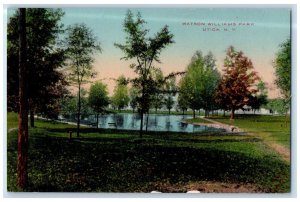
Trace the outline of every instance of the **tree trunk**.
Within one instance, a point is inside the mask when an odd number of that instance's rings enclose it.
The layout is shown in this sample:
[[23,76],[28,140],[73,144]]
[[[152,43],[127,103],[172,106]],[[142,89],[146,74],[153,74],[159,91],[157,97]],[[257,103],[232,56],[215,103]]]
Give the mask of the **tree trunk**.
[[225,110],[223,110],[223,117],[225,117]]
[[167,110],[169,111],[169,116],[170,114],[170,110],[172,109]]
[[27,172],[28,148],[28,101],[27,97],[26,78],[26,24],[26,8],[20,8],[19,25],[19,112],[18,135],[18,149],[17,172],[17,187],[21,189],[26,188],[27,184],[28,177]]
[[35,127],[34,120],[34,111],[33,107],[31,108],[30,109],[30,125],[31,127]]
[[195,120],[195,110],[193,108],[193,117]]
[[149,112],[147,113],[146,122],[146,133],[148,129],[148,124]]
[[78,106],[77,121],[77,137],[79,137],[80,123],[80,118],[81,104],[81,91],[80,93],[81,87],[79,83],[78,90],[79,88],[78,97]]
[[231,112],[230,120],[231,118],[232,120],[235,119],[235,113],[234,115],[235,109],[232,109]]
[[97,112],[97,116],[96,114],[97,118],[95,119],[97,120],[96,125],[97,123],[96,128],[98,129],[99,118],[99,114]]
[[141,113],[140,117],[141,115],[140,129],[140,139],[142,137],[143,129],[143,112],[141,109]]
[[182,113],[184,116],[184,110],[183,108]]

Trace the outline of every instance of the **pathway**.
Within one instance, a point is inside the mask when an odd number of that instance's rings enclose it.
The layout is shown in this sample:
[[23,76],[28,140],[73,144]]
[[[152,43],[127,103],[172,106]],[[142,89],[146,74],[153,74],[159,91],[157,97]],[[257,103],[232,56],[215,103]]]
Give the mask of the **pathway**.
[[12,128],[8,129],[8,133],[9,133],[15,130],[18,130],[17,126],[16,128]]
[[[235,126],[222,123],[209,119],[203,117],[205,116],[200,116],[198,117],[209,122],[212,122],[210,123],[192,123],[195,125],[206,126],[215,128],[224,129],[226,132],[231,133],[238,133],[245,132],[239,128]],[[186,123],[185,121],[184,123]]]
[[[246,131],[244,131],[239,128],[235,126],[221,123],[217,121],[205,118],[201,116],[200,118],[207,121],[212,122],[212,124],[202,123],[193,123],[196,125],[204,125],[218,128],[222,128],[226,130],[226,132],[234,133],[247,132],[247,134],[258,137],[256,133],[250,133]],[[290,162],[290,149],[289,149],[282,145],[278,144],[277,143],[264,140],[264,143],[271,148],[281,156],[285,161]],[[234,126],[234,130],[232,132],[232,129]]]

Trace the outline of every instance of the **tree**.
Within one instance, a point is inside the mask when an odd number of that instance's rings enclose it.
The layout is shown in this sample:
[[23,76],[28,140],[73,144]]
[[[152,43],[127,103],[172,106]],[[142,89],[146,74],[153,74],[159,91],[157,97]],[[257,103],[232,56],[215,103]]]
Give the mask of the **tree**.
[[18,150],[17,173],[17,186],[22,189],[26,188],[27,184],[27,178],[28,180],[27,171],[28,149],[28,111],[27,88],[26,84],[27,80],[26,75],[26,66],[27,68],[26,59],[27,61],[26,54],[26,8],[20,8],[19,11],[19,41],[18,39],[19,45],[19,99],[20,97],[19,104],[19,108],[20,106],[19,112],[18,135]]
[[[184,116],[184,112],[187,111],[188,107],[189,107],[188,98],[183,96],[185,96],[188,95],[180,92],[182,91],[179,91],[178,97],[177,100],[177,106],[181,111],[182,109],[182,113]],[[182,89],[182,82],[180,82],[179,85],[179,89]]]
[[135,63],[130,66],[138,76],[138,77],[132,80],[133,86],[140,90],[139,94],[140,96],[138,99],[140,115],[141,115],[140,136],[142,136],[143,126],[143,117],[144,113],[148,111],[150,107],[151,102],[151,97],[153,90],[155,87],[153,84],[155,83],[151,75],[151,69],[154,68],[152,64],[154,62],[160,62],[159,57],[162,50],[169,44],[173,43],[173,35],[169,31],[168,26],[163,27],[160,31],[156,33],[154,37],[147,37],[148,30],[143,27],[145,21],[141,17],[140,13],[137,14],[136,19],[134,17],[129,9],[125,18],[124,25],[124,32],[127,34],[125,44],[115,44],[115,46],[119,48],[123,51],[125,55],[122,59],[128,60],[131,59],[136,59],[136,63]]
[[96,82],[95,84],[91,85],[89,93],[88,101],[90,105],[94,112],[96,112],[97,127],[98,129],[98,120],[99,114],[104,112],[105,111],[105,107],[107,107],[109,103],[109,99],[108,95],[107,86],[100,82]]
[[164,103],[169,112],[170,115],[170,112],[173,107],[174,104],[173,95],[174,97],[176,90],[177,92],[176,87],[176,82],[175,77],[173,77],[171,78],[165,82],[164,89],[165,87],[166,96],[164,100]]
[[117,84],[114,89],[114,93],[111,99],[111,100],[113,107],[116,107],[119,111],[128,105],[128,104],[130,100],[128,93],[128,89],[126,80],[124,76],[120,76],[117,80],[118,81]]
[[162,69],[157,68],[153,68],[151,71],[151,77],[149,78],[152,78],[155,86],[151,89],[153,90],[151,96],[150,100],[151,104],[151,108],[153,108],[155,109],[155,113],[157,113],[157,110],[162,108],[164,104],[165,99],[164,96],[164,89],[165,79],[161,70]]
[[182,78],[180,82],[180,86],[179,95],[180,99],[184,99],[187,101],[188,105],[193,111],[193,116],[195,119],[195,111],[202,108],[206,111],[205,115],[208,116],[209,111],[213,109],[214,103],[214,93],[218,84],[220,78],[220,74],[217,70],[215,63],[215,60],[213,56],[210,52],[204,57],[201,51],[196,51],[192,58],[190,63],[187,68],[186,75]]
[[261,79],[257,85],[256,84],[257,89],[257,93],[255,95],[251,95],[249,98],[249,100],[248,104],[252,109],[254,112],[255,114],[255,110],[259,110],[260,109],[262,105],[266,105],[268,101],[267,100],[268,95],[267,94],[266,84],[265,84]]
[[131,87],[129,91],[129,95],[130,99],[129,103],[133,111],[134,114],[134,110],[137,108],[138,104],[138,98],[139,94],[137,93],[139,93],[138,89],[134,88],[136,87]]
[[280,114],[285,114],[286,112],[289,108],[289,103],[287,103],[285,99],[279,98],[275,98],[277,99],[273,99],[269,100],[266,106],[266,108],[270,110],[272,114],[276,112]]
[[285,122],[287,126],[287,114],[290,107],[291,93],[291,39],[289,38],[284,42],[280,45],[280,49],[278,53],[277,54],[274,64],[276,78],[275,82],[276,84],[280,89],[285,101],[283,102],[287,103],[286,117],[286,121]]
[[67,48],[66,52],[68,57],[69,77],[69,81],[77,86],[78,92],[77,117],[77,137],[79,137],[80,122],[81,110],[81,96],[80,92],[81,92],[82,85],[88,82],[89,78],[91,78],[96,74],[93,72],[92,65],[94,60],[93,58],[93,54],[98,51],[101,52],[101,48],[100,45],[90,29],[84,24],[74,24],[76,25],[69,26],[67,30],[67,35],[65,39],[65,43]]
[[[52,103],[55,97],[50,97],[55,93],[49,93],[48,90],[57,85],[64,79],[61,72],[57,71],[63,65],[65,58],[64,50],[59,44],[59,34],[63,33],[63,24],[60,23],[60,19],[64,14],[60,9],[28,8],[26,14],[26,23],[27,59],[27,69],[26,71],[27,77],[32,78],[27,81],[28,89],[28,94],[30,117],[30,123],[31,127],[34,127],[34,114],[38,112],[47,114],[51,110],[46,107],[53,107]],[[18,50],[19,48],[17,43],[18,33],[18,20],[19,12],[16,12],[9,20],[7,32],[7,53],[8,75],[8,109],[16,111],[18,106],[14,104],[18,98],[17,92],[18,84]]]
[[244,55],[242,51],[236,52],[232,46],[230,46],[227,51],[227,55],[224,61],[224,67],[223,71],[224,73],[216,91],[216,100],[221,106],[225,104],[225,109],[230,109],[231,113],[230,120],[235,118],[234,114],[235,110],[240,109],[249,103],[249,97],[256,93],[257,89],[253,88],[254,85],[259,78],[256,73],[253,69],[252,61]]
[[77,110],[77,106],[78,100],[76,95],[75,97],[70,95],[65,97],[61,100],[61,104],[60,109],[61,107],[61,113],[64,117],[65,118],[69,119],[76,120]]

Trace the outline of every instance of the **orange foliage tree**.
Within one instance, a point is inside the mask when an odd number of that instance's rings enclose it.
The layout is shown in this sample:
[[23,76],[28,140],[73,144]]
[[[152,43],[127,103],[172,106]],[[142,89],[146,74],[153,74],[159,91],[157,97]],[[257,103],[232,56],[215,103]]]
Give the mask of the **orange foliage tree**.
[[254,84],[259,80],[257,73],[253,69],[253,65],[250,59],[245,56],[242,51],[235,51],[234,47],[230,46],[227,51],[227,54],[224,63],[223,75],[218,86],[215,94],[215,98],[220,107],[226,110],[230,110],[231,114],[230,119],[235,119],[235,111],[242,108],[249,103],[249,99],[251,95],[255,94],[257,91]]

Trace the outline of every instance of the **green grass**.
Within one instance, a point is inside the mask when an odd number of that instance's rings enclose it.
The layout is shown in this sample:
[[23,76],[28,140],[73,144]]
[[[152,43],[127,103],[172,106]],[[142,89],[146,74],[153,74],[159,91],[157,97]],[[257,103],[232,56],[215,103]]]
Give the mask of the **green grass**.
[[7,128],[8,130],[13,128],[17,128],[18,126],[18,115],[17,113],[9,112],[7,114]]
[[233,121],[229,120],[229,117],[215,116],[210,119],[212,119],[219,122],[227,124],[231,124],[243,129],[248,132],[254,133],[256,134],[265,140],[277,143],[282,145],[288,148],[290,148],[290,135],[291,137],[290,128],[290,119],[288,119],[288,124],[289,125],[285,126],[285,117],[283,116],[258,115],[257,115],[237,115],[235,120]]
[[[153,190],[159,190],[158,184],[163,183],[176,186],[183,186],[191,182],[208,181],[254,185],[258,191],[269,192],[290,192],[290,165],[284,161],[275,153],[263,144],[261,139],[246,135],[229,135],[214,133],[184,134],[163,132],[159,133],[148,133],[140,139],[137,132],[102,130],[97,131],[94,129],[84,128],[79,138],[75,138],[70,141],[68,137],[68,130],[74,130],[73,126],[37,120],[36,127],[29,130],[29,157],[28,161],[29,185],[25,191],[88,192],[149,192]],[[11,131],[7,137],[7,167],[8,191],[18,191],[15,185],[16,179],[17,144],[17,131]]]

